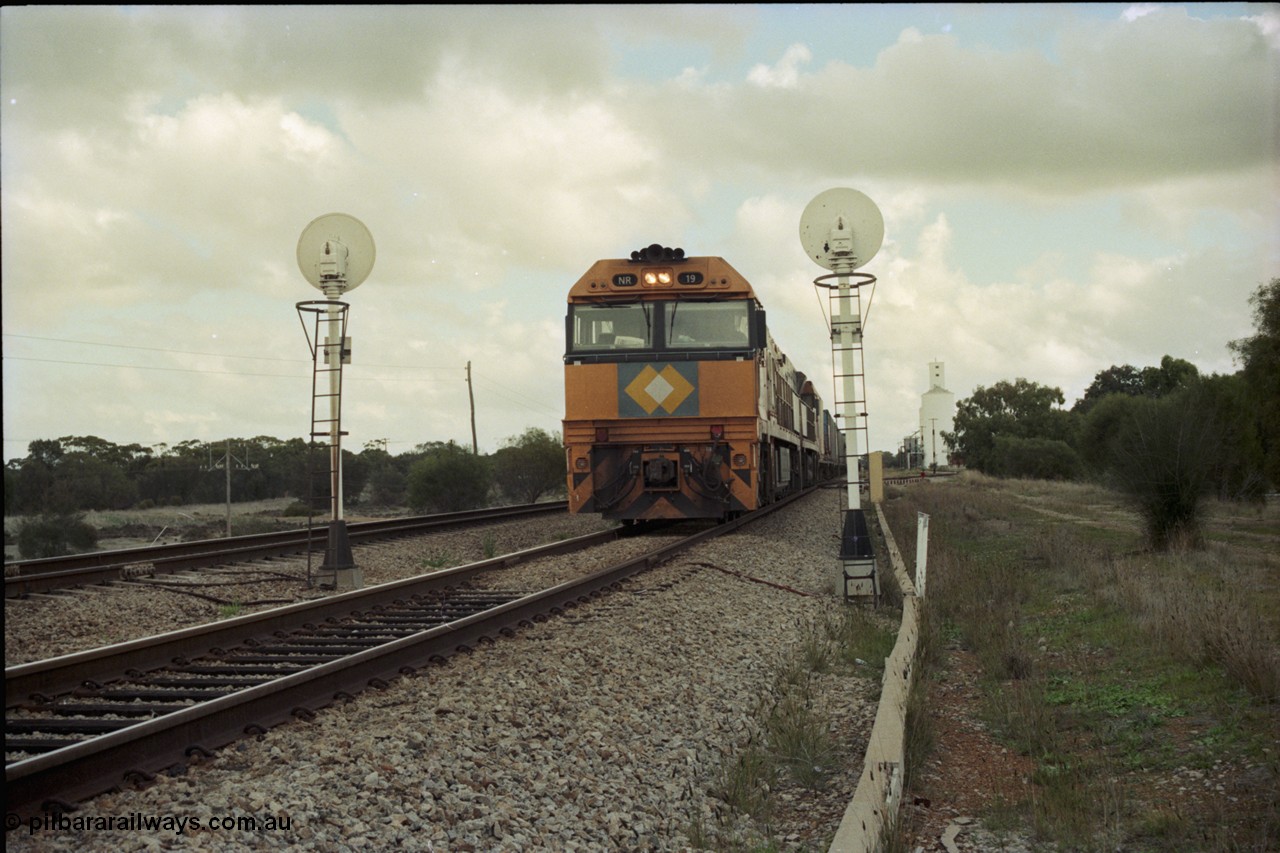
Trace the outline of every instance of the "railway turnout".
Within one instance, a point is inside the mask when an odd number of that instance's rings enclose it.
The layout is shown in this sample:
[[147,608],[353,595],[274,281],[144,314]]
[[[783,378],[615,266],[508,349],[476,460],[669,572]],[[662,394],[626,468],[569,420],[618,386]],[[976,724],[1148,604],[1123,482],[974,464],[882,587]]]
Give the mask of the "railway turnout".
[[564,611],[618,586],[630,575],[666,561],[682,551],[753,522],[807,493],[801,493],[741,519],[706,529],[579,578],[533,593],[468,590],[468,579],[539,557],[566,555],[619,537],[622,531],[609,530],[403,580],[134,641],[6,668],[6,753],[21,757],[5,765],[9,810],[25,817],[43,811],[73,809],[76,802],[110,789],[149,779],[155,774],[212,752],[243,736],[262,733],[283,722],[313,716],[318,709],[394,679]]
[[[277,557],[325,549],[327,533],[322,527],[278,532],[82,554],[17,562],[6,564],[5,597],[12,598],[79,586],[111,583],[139,573],[164,574],[240,561]],[[348,526],[351,541],[364,543],[469,525],[565,512],[568,503],[561,501],[355,523]]]

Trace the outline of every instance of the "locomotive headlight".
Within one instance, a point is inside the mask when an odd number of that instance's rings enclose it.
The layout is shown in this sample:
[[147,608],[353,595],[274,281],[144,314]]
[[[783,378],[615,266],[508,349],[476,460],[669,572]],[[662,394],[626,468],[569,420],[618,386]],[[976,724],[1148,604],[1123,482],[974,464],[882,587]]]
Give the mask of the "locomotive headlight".
[[574,466],[576,470],[581,471],[587,470],[589,466],[588,460],[584,457],[579,457],[575,459]]
[[745,467],[747,464],[747,458],[745,454],[740,453],[733,455],[732,463],[734,467],[741,468]]
[[671,270],[662,269],[658,270],[644,270],[643,275],[644,283],[649,286],[667,286],[671,284],[673,280],[673,274]]

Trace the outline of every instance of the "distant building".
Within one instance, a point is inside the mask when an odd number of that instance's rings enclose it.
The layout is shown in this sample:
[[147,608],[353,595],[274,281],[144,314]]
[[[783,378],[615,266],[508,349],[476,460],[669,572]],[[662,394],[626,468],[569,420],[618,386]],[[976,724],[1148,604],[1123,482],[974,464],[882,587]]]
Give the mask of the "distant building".
[[941,433],[954,431],[955,398],[953,393],[945,388],[944,362],[929,362],[929,388],[922,396],[922,402],[919,412],[921,447],[923,454],[923,467],[946,466],[948,459],[948,451]]
[[922,463],[922,456],[920,436],[919,431],[911,435],[904,437],[902,446],[903,460],[903,468],[910,469],[921,467]]

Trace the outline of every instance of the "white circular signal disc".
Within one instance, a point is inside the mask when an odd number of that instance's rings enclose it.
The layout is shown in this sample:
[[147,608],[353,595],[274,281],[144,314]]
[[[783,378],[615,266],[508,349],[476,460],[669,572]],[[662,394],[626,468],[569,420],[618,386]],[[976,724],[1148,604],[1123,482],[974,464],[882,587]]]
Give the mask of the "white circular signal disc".
[[331,213],[316,218],[302,231],[297,248],[297,259],[300,270],[310,284],[323,291],[325,287],[320,268],[326,242],[335,241],[345,246],[348,251],[346,268],[347,272],[343,292],[352,290],[367,278],[374,264],[376,253],[375,245],[370,231],[359,219],[343,213]]
[[[820,193],[806,207],[801,216],[799,234],[801,243],[807,255],[819,265],[829,270],[836,270],[839,264],[848,269],[856,269],[871,260],[881,247],[884,236],[884,221],[878,206],[867,196],[860,191],[848,188],[833,188]],[[852,234],[852,265],[844,264],[847,256],[833,253],[829,239],[838,222]]]

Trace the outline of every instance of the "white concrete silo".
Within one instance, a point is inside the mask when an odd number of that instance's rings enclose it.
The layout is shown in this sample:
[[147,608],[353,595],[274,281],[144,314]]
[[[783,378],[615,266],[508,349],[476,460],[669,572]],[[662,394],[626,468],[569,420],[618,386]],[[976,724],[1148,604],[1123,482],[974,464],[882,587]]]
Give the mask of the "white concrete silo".
[[947,465],[948,452],[941,433],[953,431],[954,427],[955,395],[945,388],[944,363],[939,361],[929,362],[929,389],[922,395],[919,416],[921,442],[925,468]]

